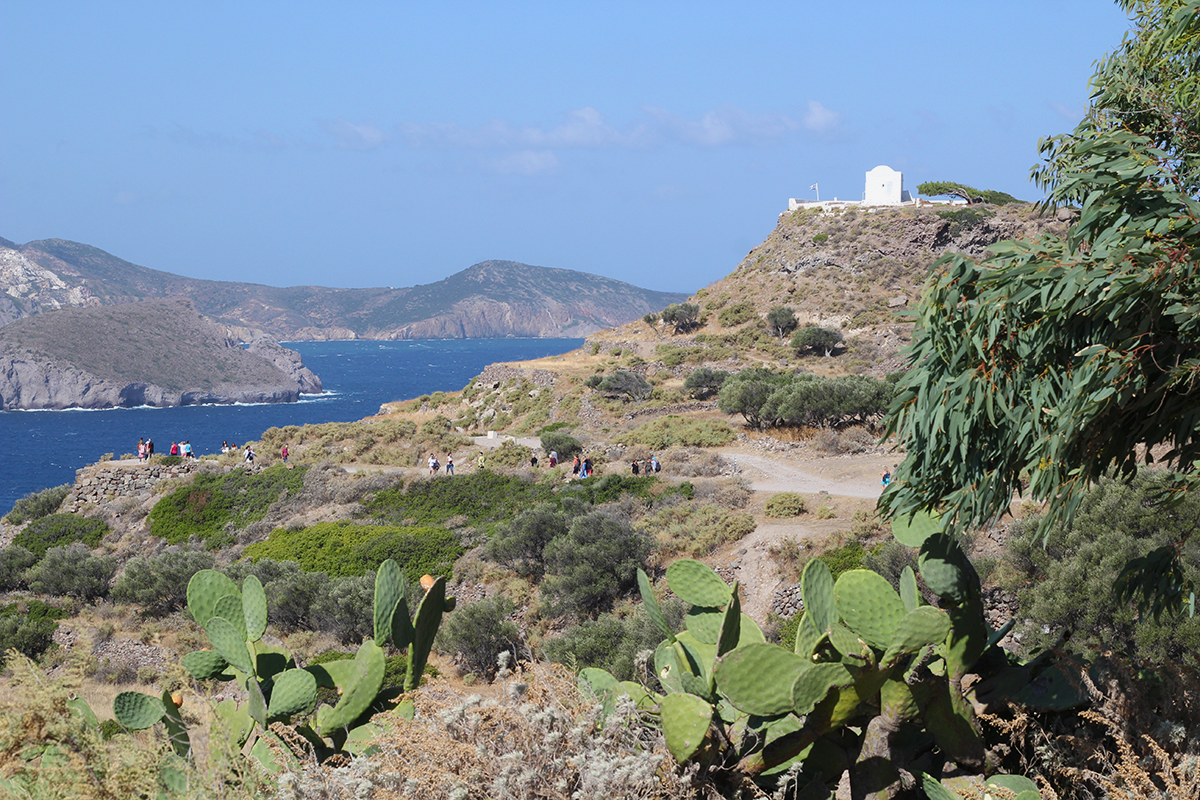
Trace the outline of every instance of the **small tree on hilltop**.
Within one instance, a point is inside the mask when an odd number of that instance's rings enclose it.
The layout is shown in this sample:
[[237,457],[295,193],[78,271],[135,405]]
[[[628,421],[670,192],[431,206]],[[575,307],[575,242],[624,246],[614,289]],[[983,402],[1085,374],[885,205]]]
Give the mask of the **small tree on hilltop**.
[[919,194],[930,197],[943,196],[959,197],[969,204],[978,203],[989,203],[997,206],[1019,201],[1014,197],[1006,193],[992,190],[982,190],[955,182],[938,181],[919,183],[917,190]]
[[772,332],[777,337],[782,339],[786,335],[796,329],[798,321],[792,308],[784,306],[780,306],[774,308],[769,311],[766,318]]
[[652,386],[641,376],[627,370],[618,370],[602,378],[597,387],[602,391],[625,395],[634,400],[646,399],[652,392]]
[[684,382],[684,388],[689,391],[693,399],[704,399],[717,393],[729,375],[728,371],[714,370],[708,367],[700,367],[687,376]]
[[664,323],[672,325],[676,333],[687,332],[698,325],[700,308],[698,304],[686,303],[670,304],[662,313],[662,319]]
[[831,355],[833,351],[843,343],[844,337],[840,332],[825,328],[814,326],[807,326],[796,331],[791,340],[791,345],[798,353],[813,352],[820,352],[827,357]]

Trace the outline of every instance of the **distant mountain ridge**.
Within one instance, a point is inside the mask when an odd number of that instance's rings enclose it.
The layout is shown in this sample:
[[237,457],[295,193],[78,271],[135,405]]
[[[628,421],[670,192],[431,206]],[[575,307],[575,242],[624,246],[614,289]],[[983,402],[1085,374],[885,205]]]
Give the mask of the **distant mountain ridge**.
[[19,245],[0,237],[0,325],[50,309],[72,306],[103,306],[157,298],[184,297],[191,300],[197,310],[245,341],[263,333],[282,340],[544,337],[581,337],[608,327],[623,324],[686,298],[687,294],[654,291],[588,273],[527,265],[510,261],[485,261],[435,283],[399,288],[384,287],[352,289],[311,286],[275,287],[258,284],[195,279],[136,265],[91,246],[57,238]]

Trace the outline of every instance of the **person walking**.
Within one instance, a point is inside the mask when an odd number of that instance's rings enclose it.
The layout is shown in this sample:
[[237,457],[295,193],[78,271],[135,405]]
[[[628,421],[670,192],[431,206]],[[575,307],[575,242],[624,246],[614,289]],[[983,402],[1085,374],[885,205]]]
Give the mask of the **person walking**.
[[153,439],[147,438],[146,446],[147,462],[151,459],[154,454],[154,448]]
[[179,456],[179,444],[173,440],[169,451],[169,455],[174,456]]
[[249,466],[253,466],[255,458],[255,454],[248,442],[245,448],[244,458],[244,462]]
[[587,479],[585,478],[591,477],[593,470],[593,466],[590,457],[584,459],[581,469],[581,477]]
[[572,470],[572,475],[578,477],[581,469],[581,462],[580,458],[578,454],[576,454],[573,461]]
[[145,459],[145,443],[144,438],[140,438],[137,447],[137,458],[139,462],[143,462]]
[[289,451],[288,444],[284,443],[281,449],[281,458],[283,463],[286,464],[288,463],[289,455]]
[[454,466],[452,454],[447,453],[446,470],[446,475],[455,475]]
[[638,476],[640,471],[639,466],[639,461],[635,460],[631,462],[631,471],[633,476]]

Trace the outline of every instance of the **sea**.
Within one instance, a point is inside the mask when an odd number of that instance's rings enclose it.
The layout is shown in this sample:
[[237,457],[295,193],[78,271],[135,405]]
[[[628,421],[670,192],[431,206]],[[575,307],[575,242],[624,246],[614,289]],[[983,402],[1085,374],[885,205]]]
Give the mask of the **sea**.
[[358,420],[377,413],[382,403],[412,398],[436,391],[457,391],[489,364],[558,355],[582,347],[583,339],[503,339],[462,340],[295,342],[284,345],[301,353],[304,364],[321,378],[326,393],[304,397],[297,403],[205,405],[164,408],[141,407],[98,410],[20,411],[0,412],[0,516],[8,512],[18,498],[35,491],[74,481],[75,471],[111,452],[118,456],[135,452],[139,437],[153,439],[157,453],[167,452],[172,441],[190,440],[196,454],[219,452],[223,441],[242,443],[257,439],[268,427]]

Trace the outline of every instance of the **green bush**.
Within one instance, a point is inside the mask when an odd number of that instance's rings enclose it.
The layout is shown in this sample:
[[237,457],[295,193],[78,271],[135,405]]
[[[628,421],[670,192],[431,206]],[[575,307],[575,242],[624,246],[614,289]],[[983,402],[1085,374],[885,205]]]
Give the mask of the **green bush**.
[[617,370],[602,379],[596,387],[601,391],[617,395],[623,395],[634,400],[641,400],[649,397],[654,389],[645,378],[638,374],[627,370]]
[[1039,533],[1040,516],[1027,517],[1013,525],[1005,556],[1008,569],[999,571],[1006,589],[1015,593],[1023,619],[1031,620],[1024,645],[1034,649],[1049,645],[1065,633],[1069,635],[1062,648],[1073,653],[1114,650],[1149,668],[1171,663],[1192,670],[1200,666],[1200,616],[1163,614],[1158,620],[1118,597],[1116,585],[1126,563],[1159,548],[1178,548],[1183,580],[1200,581],[1200,542],[1191,534],[1200,515],[1200,496],[1187,492],[1173,504],[1170,499],[1171,473],[1152,469],[1143,471],[1130,483],[1105,479],[1087,492],[1070,526],[1052,528],[1045,543]]
[[771,331],[776,337],[781,338],[792,332],[799,325],[793,308],[785,306],[778,306],[771,309],[767,315],[767,322]]
[[27,587],[26,571],[39,561],[40,557],[24,547],[17,545],[11,545],[0,550],[0,592],[12,591]]
[[425,526],[440,525],[452,517],[465,517],[468,525],[479,527],[510,519],[525,508],[533,504],[550,500],[554,496],[551,486],[485,470],[463,475],[412,481],[408,485],[379,491],[373,498],[363,503],[364,511],[374,520],[386,523]]
[[498,466],[510,468],[515,468],[529,465],[533,453],[532,449],[511,439],[505,439],[499,447],[492,450],[486,455],[487,464],[494,467]]
[[307,467],[288,469],[280,464],[258,473],[235,470],[222,476],[199,475],[192,485],[180,488],[159,500],[150,513],[151,534],[162,538],[173,544],[185,544],[193,536],[198,536],[210,550],[234,543],[234,531],[263,518],[271,505],[282,498],[302,491]]
[[115,558],[108,556],[95,556],[86,545],[78,542],[66,547],[51,547],[39,562],[26,573],[30,590],[40,594],[75,597],[86,602],[103,597],[109,592],[109,585],[117,566]]
[[591,615],[609,608],[615,599],[631,589],[635,583],[636,570],[643,565],[650,548],[648,539],[626,524],[598,511],[573,519],[567,534],[556,538],[547,545],[544,551],[546,576],[541,586],[541,592],[551,614]]
[[829,568],[835,580],[843,573],[852,570],[861,568],[867,551],[859,541],[852,541],[844,545],[824,552],[819,557]]
[[702,366],[692,371],[684,381],[684,387],[694,399],[704,399],[717,393],[729,375],[728,371],[714,370],[708,367]]
[[4,664],[7,650],[14,649],[33,659],[38,658],[52,646],[54,633],[58,626],[57,620],[70,616],[67,610],[34,599],[28,599],[0,606],[0,667]]
[[519,653],[521,638],[518,628],[509,618],[515,608],[511,600],[503,596],[495,596],[461,606],[445,618],[438,633],[437,649],[454,655],[459,668],[464,672],[469,672],[490,678],[496,673],[499,653],[510,652],[509,664],[515,664]]
[[[621,617],[606,613],[595,620],[586,620],[565,630],[561,636],[545,639],[542,644],[546,658],[551,662],[565,664],[574,671],[589,667],[604,669],[620,680],[645,680],[654,671],[651,659],[648,671],[639,673],[637,666],[639,654],[645,651],[653,651],[663,639],[662,632],[639,605],[634,613]],[[684,607],[679,600],[673,598],[660,603],[665,618],[674,631],[683,628]]]
[[522,512],[508,524],[499,526],[484,548],[486,557],[511,569],[520,575],[540,579],[544,572],[543,551],[553,539],[567,534],[570,520],[568,516],[558,511],[554,504],[545,503],[535,506]]
[[693,503],[677,503],[657,510],[643,517],[636,524],[637,529],[652,537],[661,556],[665,553],[701,558],[706,556],[722,545],[740,540],[754,531],[756,526],[752,515],[744,512],[730,511],[711,504]]
[[70,484],[45,489],[28,494],[16,501],[11,511],[4,517],[4,521],[15,526],[31,520],[39,519],[55,512],[72,488]]
[[543,432],[540,441],[542,449],[547,453],[556,450],[560,463],[572,459],[574,455],[582,451],[582,445],[580,441],[567,433],[556,430],[552,432]]
[[98,546],[103,537],[109,530],[109,526],[103,520],[87,518],[68,513],[47,515],[36,519],[14,537],[13,544],[26,548],[36,556],[43,556],[51,547],[82,543],[90,548]]
[[742,302],[722,309],[718,315],[718,321],[722,327],[731,327],[745,323],[755,318],[755,309],[753,304],[749,302]]
[[263,558],[279,561],[294,561],[307,572],[324,572],[331,576],[359,576],[368,570],[374,570],[387,558],[395,559],[409,580],[415,582],[424,574],[450,576],[453,563],[465,551],[455,534],[442,528],[368,525],[345,521],[319,523],[299,530],[275,529],[265,541],[250,545],[243,551],[246,557],[256,561]]
[[843,344],[844,337],[840,332],[825,328],[811,325],[797,329],[791,338],[791,347],[801,354],[811,352],[829,356],[839,347]]
[[727,444],[736,438],[736,433],[725,421],[668,415],[641,424],[624,437],[627,443],[641,444],[656,450],[680,446],[703,447],[717,447]]
[[214,560],[211,554],[205,551],[190,550],[179,546],[172,546],[155,555],[147,557],[135,556],[127,562],[111,593],[111,599],[116,602],[137,604],[142,607],[143,613],[154,616],[163,616],[185,608],[187,603],[186,588],[191,577],[200,570],[213,568]]
[[[247,575],[253,574],[261,581],[268,598],[268,621],[282,632],[315,631],[331,634],[344,644],[356,644],[373,634],[373,572],[355,576],[333,577],[321,572],[304,572],[297,563],[262,559],[256,562],[240,561],[224,570],[239,585]],[[415,582],[409,585],[410,608],[416,607],[414,601],[421,590]]]
[[793,492],[779,492],[774,495],[766,502],[764,510],[766,515],[775,518],[788,518],[798,516],[806,511],[806,504],[804,499],[800,494]]

